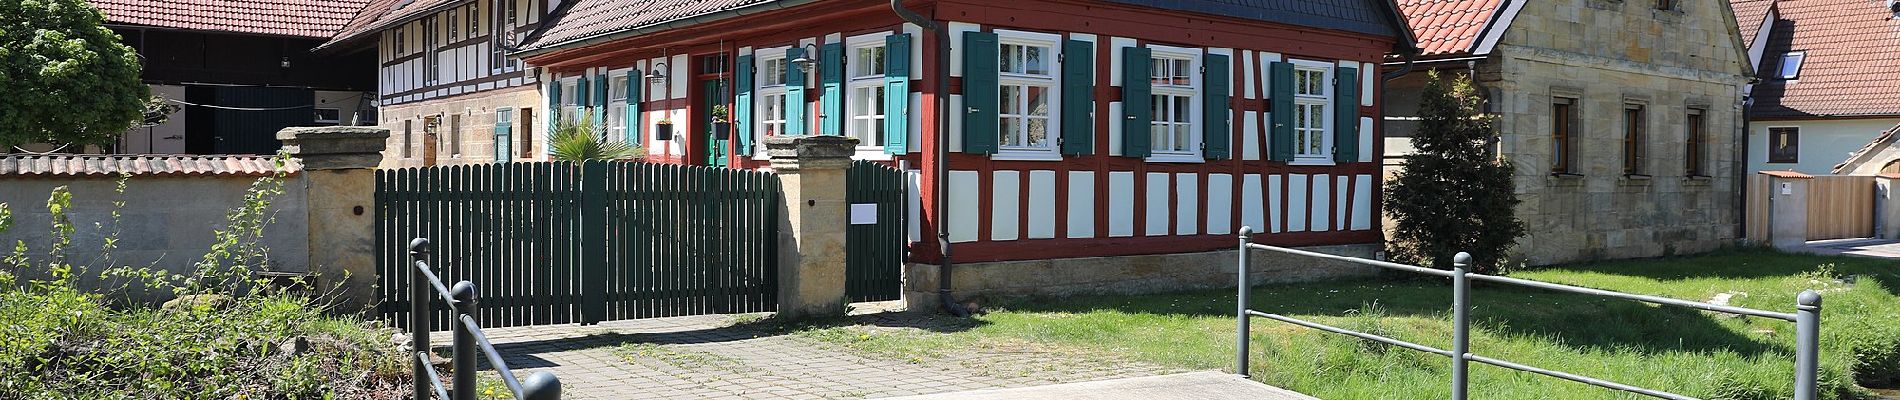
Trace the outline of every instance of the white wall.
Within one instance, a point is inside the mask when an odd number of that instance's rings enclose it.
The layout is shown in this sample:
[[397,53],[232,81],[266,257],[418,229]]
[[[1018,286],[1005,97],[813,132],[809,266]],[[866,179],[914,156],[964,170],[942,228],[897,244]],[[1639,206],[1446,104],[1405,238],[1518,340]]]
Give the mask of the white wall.
[[[1750,174],[1765,170],[1791,170],[1808,174],[1830,174],[1833,167],[1846,159],[1850,153],[1861,148],[1878,135],[1900,123],[1900,118],[1887,119],[1806,120],[1802,121],[1751,121],[1748,143],[1748,170]],[[1798,144],[1799,148],[1798,163],[1767,163],[1768,130],[1777,127],[1799,127]]]

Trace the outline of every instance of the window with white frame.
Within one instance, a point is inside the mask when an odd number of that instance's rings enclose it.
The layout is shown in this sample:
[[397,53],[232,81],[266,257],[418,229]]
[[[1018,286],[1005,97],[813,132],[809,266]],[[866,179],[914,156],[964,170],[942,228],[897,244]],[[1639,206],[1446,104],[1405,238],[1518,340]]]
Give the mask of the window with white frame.
[[1056,61],[1060,37],[1056,35],[1022,32],[997,31],[999,38],[999,97],[998,106],[999,126],[998,134],[999,156],[1030,156],[1059,157],[1055,152],[1059,132],[1052,114],[1059,103]]
[[[755,138],[761,139],[766,136],[782,135],[786,126],[786,83],[785,79],[788,66],[787,60],[784,56],[787,48],[760,50],[754,53],[760,57],[755,67],[756,73],[755,79],[757,83],[755,112],[756,124]],[[754,146],[763,155],[764,146]]]
[[628,83],[625,70],[610,72],[611,78],[608,85],[608,93],[609,105],[606,113],[607,127],[607,141],[625,141],[627,124],[626,113],[628,105],[626,97],[626,88]]
[[849,102],[847,134],[859,139],[859,149],[881,149],[884,142],[885,128],[885,49],[885,32],[850,38],[847,42],[849,47],[847,60],[848,90],[845,99]]
[[1305,62],[1296,60],[1294,74],[1294,109],[1295,161],[1330,162],[1333,137],[1328,122],[1331,116],[1329,110],[1332,97],[1332,76],[1333,65],[1319,62]]
[[562,107],[560,116],[560,120],[569,123],[578,123],[580,99],[580,95],[577,84],[579,80],[576,78],[561,79],[562,90],[561,91],[562,97],[561,101]]
[[1195,54],[1189,49],[1156,48],[1150,65],[1152,96],[1151,148],[1154,158],[1178,157],[1183,158],[1199,157],[1200,149],[1198,137],[1199,133],[1195,126],[1198,104],[1196,97],[1199,91],[1198,67]]

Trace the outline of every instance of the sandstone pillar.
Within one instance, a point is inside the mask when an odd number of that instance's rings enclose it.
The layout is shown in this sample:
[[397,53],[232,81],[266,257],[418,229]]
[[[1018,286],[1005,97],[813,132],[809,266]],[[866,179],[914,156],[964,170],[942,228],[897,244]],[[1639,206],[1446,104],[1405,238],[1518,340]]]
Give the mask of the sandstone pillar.
[[771,159],[771,164],[781,182],[784,202],[779,235],[779,318],[795,319],[844,315],[845,310],[846,251],[845,246],[848,206],[846,202],[846,172],[857,143],[855,138],[836,136],[772,136],[763,140]]
[[369,127],[293,127],[281,130],[277,135],[290,155],[299,159],[304,167],[302,183],[306,185],[307,215],[294,217],[307,218],[309,231],[309,263],[318,291],[337,290],[336,304],[338,312],[356,312],[376,302],[374,287],[379,275],[374,260],[379,245],[400,246],[400,243],[375,243],[374,197],[375,187],[374,167],[380,163],[389,133],[388,129]]
[[1878,238],[1887,239],[1900,239],[1900,185],[1900,174],[1892,173],[1879,174],[1875,179],[1876,185],[1875,233]]

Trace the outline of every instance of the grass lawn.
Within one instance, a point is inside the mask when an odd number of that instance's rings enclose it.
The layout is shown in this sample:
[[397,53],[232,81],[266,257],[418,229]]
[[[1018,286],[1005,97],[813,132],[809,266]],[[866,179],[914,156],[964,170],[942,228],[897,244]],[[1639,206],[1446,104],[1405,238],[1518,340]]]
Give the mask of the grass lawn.
[[[1691,310],[1493,285],[1479,285],[1473,291],[1474,353],[1707,399],[1778,399],[1792,397],[1793,323],[1725,316]],[[1570,265],[1516,273],[1516,277],[1702,301],[1729,292],[1734,305],[1784,312],[1794,311],[1794,295],[1807,287],[1823,291],[1823,390],[1829,398],[1862,398],[1871,394],[1855,385],[1890,386],[1900,382],[1900,262],[1859,258],[1823,257],[1750,250],[1671,258]],[[1101,352],[1136,360],[1189,369],[1233,369],[1233,293],[1225,290],[1153,295],[1004,300],[989,313],[938,331],[877,329],[853,326],[809,328],[799,334],[880,356],[903,358],[934,357],[964,346],[1025,341]],[[1327,399],[1413,399],[1448,398],[1449,361],[1439,356],[1371,343],[1262,319],[1254,319],[1252,375],[1261,381]],[[1252,308],[1449,349],[1449,282],[1441,280],[1405,279],[1259,286],[1254,291]],[[1474,399],[1623,399],[1640,397],[1533,374],[1473,364],[1471,392]]]

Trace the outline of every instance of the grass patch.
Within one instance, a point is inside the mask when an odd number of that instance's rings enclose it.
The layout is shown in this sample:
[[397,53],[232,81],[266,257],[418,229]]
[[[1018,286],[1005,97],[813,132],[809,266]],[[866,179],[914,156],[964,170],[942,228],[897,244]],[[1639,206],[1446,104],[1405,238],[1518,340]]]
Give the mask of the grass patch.
[[[1789,323],[1495,285],[1479,285],[1473,293],[1473,352],[1492,357],[1710,399],[1777,399],[1792,397],[1793,325]],[[1872,394],[1854,384],[1891,384],[1900,366],[1900,262],[1873,259],[1809,256],[1750,250],[1681,257],[1562,266],[1518,273],[1522,278],[1703,301],[1722,293],[1732,293],[1731,304],[1792,313],[1795,293],[1810,288],[1825,291],[1823,318],[1823,391],[1827,399],[1867,398]],[[1233,292],[1224,290],[1140,296],[1113,296],[1006,300],[996,311],[976,318],[967,329],[939,333],[870,331],[809,333],[854,343],[854,347],[898,357],[953,352],[965,343],[997,340],[1055,344],[1186,369],[1233,369]],[[1447,398],[1449,362],[1441,357],[1258,319],[1254,320],[1252,374],[1264,382],[1329,399]],[[1264,286],[1254,290],[1252,308],[1449,349],[1449,283],[1435,280],[1337,282]],[[1624,399],[1637,397],[1542,376],[1479,365],[1471,367],[1473,398]]]

